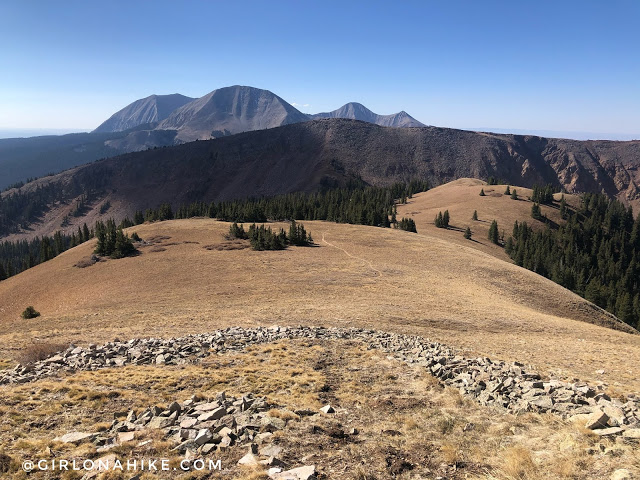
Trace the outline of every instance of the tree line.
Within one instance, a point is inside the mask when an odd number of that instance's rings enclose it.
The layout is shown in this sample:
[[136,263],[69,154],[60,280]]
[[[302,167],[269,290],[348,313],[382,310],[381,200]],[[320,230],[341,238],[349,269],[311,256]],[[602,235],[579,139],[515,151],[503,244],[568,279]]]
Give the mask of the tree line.
[[[615,200],[611,200],[601,194],[583,194],[581,204],[577,210],[572,210],[561,200],[563,213],[567,221],[556,229],[547,228],[541,231],[535,231],[525,222],[515,222],[511,237],[506,241],[505,249],[515,263],[550,279],[614,314],[621,320],[635,327],[640,328],[640,215],[634,218],[632,209]],[[543,203],[548,199],[548,190],[536,199]]]
[[[269,220],[279,221],[300,220],[321,220],[388,227],[392,225],[415,232],[415,222],[404,219],[398,223],[395,219],[395,200],[405,202],[415,194],[428,189],[428,183],[420,180],[413,180],[408,183],[398,183],[388,187],[370,187],[355,181],[343,188],[331,189],[315,193],[295,193],[265,198],[217,202],[197,202],[180,206],[175,212],[170,204],[164,203],[153,209],[135,212],[133,220],[127,217],[114,229],[115,224],[99,222],[90,229],[86,224],[76,232],[65,234],[59,231],[52,236],[37,237],[29,241],[0,242],[0,280],[16,274],[54,257],[67,250],[104,232],[104,240],[98,239],[98,255],[119,256],[130,251],[127,240],[117,231],[149,221],[155,221],[206,216],[226,221],[259,223]],[[16,193],[0,200],[0,236],[17,231],[22,226],[38,218],[49,203],[61,202],[74,193],[82,192],[74,208],[74,212],[96,199],[101,186],[97,180],[91,182],[84,180],[92,186],[90,191],[79,190],[77,186],[66,187],[53,183],[35,188],[32,192]],[[106,211],[108,202],[102,205]]]
[[238,200],[206,203],[198,202],[180,206],[175,212],[169,204],[165,203],[154,209],[135,212],[134,223],[196,217],[208,217],[230,222],[261,223],[268,221],[313,220],[323,220],[344,223],[389,227],[395,222],[395,200],[405,202],[415,194],[429,189],[427,181],[414,180],[406,184],[398,183],[388,187],[375,187],[365,186],[355,183],[350,186],[313,193],[305,193],[301,192],[256,199],[252,198]]

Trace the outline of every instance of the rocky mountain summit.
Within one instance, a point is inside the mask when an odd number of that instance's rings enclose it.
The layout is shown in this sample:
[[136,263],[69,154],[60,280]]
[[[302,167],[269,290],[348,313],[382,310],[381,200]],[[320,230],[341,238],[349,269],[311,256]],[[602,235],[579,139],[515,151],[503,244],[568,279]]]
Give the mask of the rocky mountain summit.
[[63,352],[32,365],[19,365],[0,377],[0,384],[22,383],[66,372],[71,373],[77,370],[93,370],[115,366],[152,364],[161,365],[195,362],[213,352],[239,351],[250,345],[294,338],[305,338],[329,340],[360,340],[369,348],[379,349],[407,363],[425,368],[445,385],[457,388],[461,394],[473,398],[482,405],[500,408],[516,413],[532,412],[549,413],[580,422],[600,436],[618,435],[632,439],[640,439],[640,396],[633,393],[626,394],[624,402],[610,397],[605,384],[594,386],[578,381],[567,382],[556,379],[546,379],[521,363],[510,363],[483,358],[466,358],[445,345],[419,337],[362,329],[302,327],[263,327],[252,329],[235,327],[204,334],[168,339],[136,339],[125,342],[115,341],[101,346],[91,345],[86,348],[72,346]]
[[187,142],[199,139],[207,139],[230,135],[246,131],[261,130],[289,124],[307,121],[308,117],[278,96],[269,91],[245,86],[232,86],[215,90],[178,108],[156,127],[159,130],[177,130],[176,142]]
[[309,116],[314,119],[327,118],[338,118],[358,120],[387,127],[422,127],[427,126],[412,117],[404,111],[395,114],[385,115],[380,115],[373,112],[360,103],[350,102],[335,111],[320,113]]
[[111,132],[119,132],[131,129],[146,124],[155,125],[168,117],[170,113],[195,99],[179,94],[173,94],[169,95],[154,95],[135,101],[117,112],[95,129],[94,132],[102,133]]

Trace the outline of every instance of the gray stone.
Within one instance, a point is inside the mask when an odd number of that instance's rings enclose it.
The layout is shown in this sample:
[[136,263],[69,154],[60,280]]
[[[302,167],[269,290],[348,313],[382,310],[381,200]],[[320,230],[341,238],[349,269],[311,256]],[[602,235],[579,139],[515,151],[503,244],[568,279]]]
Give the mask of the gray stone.
[[219,407],[213,410],[208,411],[197,417],[198,421],[202,422],[203,421],[216,420],[221,418],[227,414],[227,410],[223,407]]
[[203,429],[199,430],[194,440],[195,442],[198,446],[202,445],[211,441],[213,437],[212,432],[208,429]]
[[598,409],[592,412],[586,420],[585,427],[592,430],[602,428],[606,428],[609,418],[606,413]]
[[158,416],[152,418],[150,422],[147,424],[148,428],[157,429],[166,428],[175,425],[175,418],[169,417],[162,417]]
[[98,435],[97,433],[77,432],[72,432],[61,436],[62,437],[56,437],[53,441],[59,441],[63,443],[71,443],[77,445],[84,443],[92,442]]
[[[315,473],[315,465],[305,466],[296,468],[283,472],[275,472],[267,474],[274,480],[312,480],[316,478]],[[274,470],[280,470],[279,468]]]

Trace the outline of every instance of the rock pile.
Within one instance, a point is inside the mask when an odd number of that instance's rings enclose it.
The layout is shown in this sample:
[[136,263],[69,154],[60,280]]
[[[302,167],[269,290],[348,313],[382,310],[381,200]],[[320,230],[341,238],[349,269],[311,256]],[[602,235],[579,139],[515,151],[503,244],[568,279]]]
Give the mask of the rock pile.
[[107,431],[96,433],[72,432],[53,439],[58,442],[76,444],[93,443],[98,453],[106,452],[124,443],[138,441],[138,446],[149,444],[152,440],[140,441],[148,430],[162,430],[165,437],[176,444],[172,451],[184,455],[186,459],[193,459],[216,452],[223,452],[235,446],[249,445],[249,451],[237,464],[248,466],[262,466],[268,469],[269,476],[275,480],[279,479],[304,480],[315,478],[315,466],[304,466],[285,471],[286,464],[278,458],[283,448],[269,443],[273,433],[285,429],[288,421],[277,416],[268,414],[273,405],[269,405],[263,397],[254,397],[251,393],[240,398],[228,397],[223,391],[214,399],[200,399],[195,396],[181,403],[173,402],[164,408],[153,406],[141,412],[129,411],[125,420],[115,420]]
[[336,340],[340,339],[357,340],[365,343],[370,348],[380,349],[403,361],[424,367],[444,384],[458,388],[462,394],[475,398],[480,404],[504,408],[515,413],[528,412],[546,412],[583,421],[587,427],[602,435],[622,434],[637,439],[640,432],[640,396],[628,394],[625,402],[610,398],[604,385],[593,387],[581,382],[570,383],[552,379],[546,380],[519,362],[510,363],[483,358],[465,358],[446,346],[421,337],[361,329],[345,329],[301,326],[297,327],[261,327],[253,329],[234,327],[209,333],[169,339],[137,339],[126,342],[111,342],[101,346],[90,345],[86,348],[72,346],[63,352],[29,366],[17,366],[0,377],[0,384],[27,382],[66,371],[91,370],[115,366],[150,364],[177,364],[197,361],[208,355],[240,350],[249,345],[293,338]]

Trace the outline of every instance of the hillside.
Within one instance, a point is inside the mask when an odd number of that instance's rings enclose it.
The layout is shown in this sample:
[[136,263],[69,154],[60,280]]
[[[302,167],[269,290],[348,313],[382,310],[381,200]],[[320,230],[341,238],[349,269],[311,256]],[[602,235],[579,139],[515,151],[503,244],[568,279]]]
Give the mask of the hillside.
[[[358,121],[339,119],[325,119],[235,135],[218,139],[129,154],[104,160],[37,181],[20,189],[20,193],[34,192],[38,186],[55,183],[69,192],[63,202],[51,205],[40,222],[30,226],[23,236],[51,233],[60,228],[61,221],[75,205],[72,193],[94,188],[101,196],[92,206],[85,218],[72,218],[68,228],[73,229],[86,221],[94,221],[99,215],[98,209],[103,200],[109,200],[114,207],[107,215],[122,218],[136,210],[154,207],[163,202],[171,202],[174,206],[184,203],[242,198],[248,196],[267,196],[295,191],[310,191],[326,186],[344,185],[349,179],[359,178],[372,185],[385,185],[414,178],[426,179],[433,185],[465,177],[484,178],[495,177],[514,185],[551,184],[564,187],[568,192],[599,191],[636,206],[640,199],[636,186],[640,142],[585,142],[506,135],[493,135],[432,127],[404,129],[382,127]],[[4,199],[17,191],[2,193]]]
[[[530,200],[532,189],[510,185],[511,189],[516,189],[519,200],[512,200],[509,195],[504,195],[507,185],[489,185],[483,180],[463,178],[415,195],[405,204],[399,204],[397,208],[397,218],[409,217],[415,220],[418,233],[432,235],[452,243],[473,247],[504,260],[511,262],[503,248],[491,243],[488,238],[489,227],[493,219],[497,221],[500,233],[505,232],[505,238],[510,235],[515,221],[524,221],[538,229],[546,229],[546,224],[531,217],[531,208],[534,203]],[[560,215],[558,206],[540,205],[542,214],[555,224],[564,223]],[[435,215],[448,209],[451,217],[450,229],[436,228],[434,224]],[[578,195],[565,194],[566,203],[575,208],[581,203]],[[472,232],[472,243],[462,237],[463,232],[468,226]],[[474,210],[478,215],[478,221],[472,220]],[[478,196],[482,189],[487,196]],[[554,198],[559,199],[561,194],[556,194]]]
[[[640,389],[638,377],[628,368],[640,359],[640,337],[590,324],[612,325],[612,317],[549,280],[467,246],[457,245],[427,233],[418,235],[391,229],[312,222],[304,222],[317,244],[317,248],[293,248],[279,252],[256,252],[249,250],[230,250],[222,236],[229,229],[226,223],[208,219],[193,219],[148,224],[132,228],[151,244],[138,256],[77,269],[74,265],[91,254],[94,241],[69,250],[56,258],[0,283],[0,337],[5,347],[1,355],[11,355],[35,338],[69,342],[103,342],[118,337],[182,335],[186,333],[211,330],[225,325],[298,324],[361,326],[424,335],[479,355],[513,360],[524,359],[542,369],[589,380],[603,380]],[[20,312],[28,305],[34,305],[44,316],[24,322],[19,330],[15,328]],[[601,368],[607,372],[603,377],[593,373]]]
[[[640,358],[640,336],[604,327],[617,324],[611,316],[550,281],[472,247],[445,240],[419,227],[423,233],[321,222],[303,222],[317,242],[314,247],[290,247],[283,251],[252,251],[241,242],[224,239],[230,224],[202,218],[140,225],[133,228],[144,240],[138,256],[102,261],[84,268],[73,266],[92,255],[95,239],[0,283],[0,371],[45,349],[65,348],[69,363],[81,358],[87,365],[32,381],[0,386],[6,428],[0,431],[4,469],[19,471],[19,461],[49,450],[78,458],[133,458],[161,456],[176,464],[187,454],[222,460],[226,473],[236,480],[278,478],[265,476],[263,465],[242,465],[254,458],[277,457],[277,466],[315,470],[318,479],[407,478],[408,472],[462,479],[600,479],[623,467],[637,473],[637,427],[586,430],[585,415],[564,419],[554,413],[517,412],[486,405],[423,365],[425,347],[456,372],[462,359],[509,373],[523,369],[540,373],[548,391],[566,384],[620,405],[640,389],[636,366]],[[213,451],[189,447],[182,435],[200,435],[201,431],[181,427],[179,436],[160,430],[170,409],[181,408],[177,423],[194,426],[189,408],[213,409],[223,401],[227,415],[212,425],[242,429],[248,414],[259,423],[260,435],[241,436]],[[392,333],[364,332],[365,342],[320,328],[301,338],[268,324],[377,329]],[[399,333],[427,338],[418,349],[411,343],[397,355],[385,350],[402,344]],[[166,406],[150,410],[157,416],[143,428],[131,427],[124,419],[142,418],[152,405]],[[133,359],[125,366],[102,367],[95,361],[105,355],[111,363],[122,359],[123,347]],[[43,316],[28,320],[19,319],[20,312],[31,303]],[[482,372],[475,382],[494,385]],[[45,370],[61,360],[60,356],[43,363]],[[259,335],[237,328],[261,327]],[[451,189],[479,187],[458,182]],[[142,349],[151,355],[133,361]],[[193,350],[202,340],[205,350]],[[197,413],[200,422],[211,416]],[[275,339],[261,344],[263,335]],[[259,444],[246,453],[249,442]],[[158,478],[177,478],[160,472]]]

